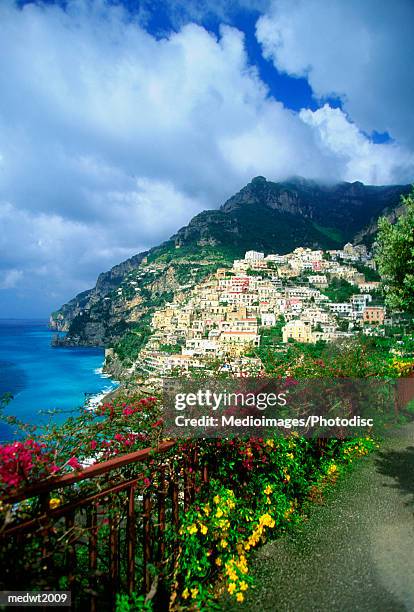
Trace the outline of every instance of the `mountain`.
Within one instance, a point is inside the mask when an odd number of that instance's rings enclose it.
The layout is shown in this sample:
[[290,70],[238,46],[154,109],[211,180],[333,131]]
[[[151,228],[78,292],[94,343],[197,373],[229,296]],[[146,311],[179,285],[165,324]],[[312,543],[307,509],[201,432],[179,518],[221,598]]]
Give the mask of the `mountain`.
[[349,241],[372,240],[378,217],[384,214],[392,217],[400,211],[400,196],[410,191],[410,185],[368,186],[360,182],[332,184],[323,184],[296,176],[276,184],[259,175],[218,209],[205,211],[197,215],[165,243],[146,252],[136,255],[99,276],[95,287],[78,295],[51,315],[50,328],[68,332],[63,340],[56,340],[57,344],[110,346],[122,339],[119,352],[125,344],[129,349],[137,349],[145,341],[149,319],[154,309],[173,299],[180,298],[188,290],[220,266],[226,266],[236,257],[243,255],[246,250],[254,249],[266,252],[286,253],[298,246],[329,249],[338,247]]
[[298,246],[322,246],[326,248],[334,248],[354,238],[355,234],[377,219],[385,208],[393,208],[398,204],[401,194],[409,192],[410,186],[366,186],[359,182],[324,185],[298,177],[294,177],[285,182],[277,183],[268,181],[263,177],[256,177],[239,192],[228,200],[219,210],[202,212],[191,220],[188,226],[180,230],[173,238],[180,245],[193,244],[198,242],[227,245],[241,251],[253,248],[269,251],[287,252]]

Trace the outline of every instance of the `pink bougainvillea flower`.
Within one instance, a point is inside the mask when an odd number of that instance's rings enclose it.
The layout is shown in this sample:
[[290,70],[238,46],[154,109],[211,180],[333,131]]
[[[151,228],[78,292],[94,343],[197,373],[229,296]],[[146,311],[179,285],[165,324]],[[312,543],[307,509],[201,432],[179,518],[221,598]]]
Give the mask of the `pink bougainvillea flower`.
[[74,469],[82,469],[82,467],[77,458],[76,457],[72,457],[67,461],[67,465],[68,465]]
[[45,452],[46,445],[37,443],[33,439],[29,439],[23,442],[17,441],[11,444],[0,445],[0,488],[5,490],[16,487],[21,484],[46,476],[51,473],[51,459],[49,453]]
[[151,427],[156,428],[154,427],[158,427],[163,424],[163,419],[160,419],[158,420],[151,425]]

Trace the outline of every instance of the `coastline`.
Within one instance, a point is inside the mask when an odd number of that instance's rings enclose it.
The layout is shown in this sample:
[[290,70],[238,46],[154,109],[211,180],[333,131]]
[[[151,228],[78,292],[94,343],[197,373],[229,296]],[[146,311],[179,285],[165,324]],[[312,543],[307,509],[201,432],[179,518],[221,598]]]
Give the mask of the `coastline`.
[[85,397],[87,396],[85,403],[85,407],[90,410],[95,410],[106,401],[110,401],[115,397],[116,393],[121,387],[121,382],[111,377],[111,375],[105,372],[104,369],[105,357],[101,366],[94,369],[94,373],[100,376],[100,378],[108,380],[108,386],[103,388],[102,391],[92,394],[87,394],[85,391]]
[[88,398],[85,403],[85,407],[90,410],[95,410],[101,405],[105,402],[110,401],[117,395],[122,387],[121,383],[117,383],[117,386],[110,388],[106,388],[100,393],[94,394],[89,397]]
[[[56,350],[50,344],[52,333],[46,319],[1,319],[0,324],[0,338],[1,342],[0,359],[2,366],[0,381],[0,395],[9,393],[14,397],[7,406],[6,414],[15,416],[26,423],[44,423],[52,418],[57,422],[66,419],[68,414],[88,404],[94,408],[119,387],[119,379],[104,371],[104,351],[99,347],[90,347],[84,348],[74,347]],[[7,433],[5,429],[3,438]]]

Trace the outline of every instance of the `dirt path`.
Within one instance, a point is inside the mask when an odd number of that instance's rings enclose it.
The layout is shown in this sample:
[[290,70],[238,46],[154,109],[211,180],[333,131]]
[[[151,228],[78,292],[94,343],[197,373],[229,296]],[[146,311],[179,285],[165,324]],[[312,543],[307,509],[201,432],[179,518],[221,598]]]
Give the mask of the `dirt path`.
[[255,576],[255,589],[250,591],[245,603],[237,606],[238,611],[305,612],[360,612],[414,611],[414,422],[398,431],[382,445],[381,452],[361,462],[355,470],[341,482],[323,506],[315,507],[308,521],[294,533],[264,546],[257,554],[252,565],[252,572]]

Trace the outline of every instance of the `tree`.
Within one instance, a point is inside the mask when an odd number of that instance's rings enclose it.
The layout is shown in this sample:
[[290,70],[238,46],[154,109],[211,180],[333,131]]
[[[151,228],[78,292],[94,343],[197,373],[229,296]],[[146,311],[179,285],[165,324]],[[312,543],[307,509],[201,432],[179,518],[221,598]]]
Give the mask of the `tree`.
[[386,303],[391,308],[414,314],[414,187],[412,193],[400,199],[405,206],[405,212],[393,225],[385,216],[379,220],[378,242],[376,250],[376,259],[379,271],[383,278]]
[[358,292],[358,288],[350,283],[346,280],[341,278],[333,278],[330,283],[328,287],[322,291],[331,301],[336,302],[345,302],[349,300],[352,295]]

